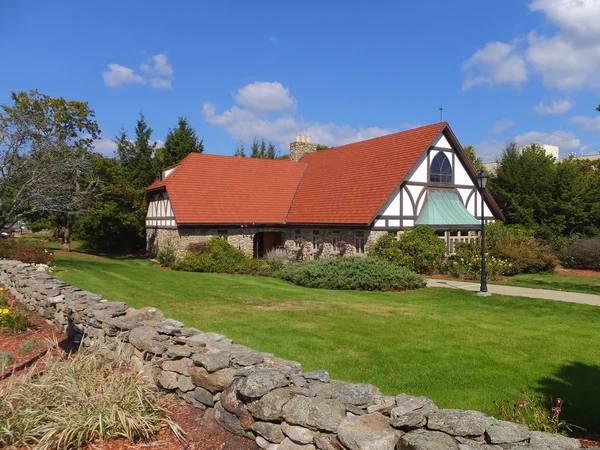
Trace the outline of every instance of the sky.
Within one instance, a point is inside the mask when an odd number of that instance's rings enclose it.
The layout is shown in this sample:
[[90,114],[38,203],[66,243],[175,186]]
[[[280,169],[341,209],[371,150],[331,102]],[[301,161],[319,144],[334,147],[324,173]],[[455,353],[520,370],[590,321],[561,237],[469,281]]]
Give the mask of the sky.
[[600,152],[600,113],[594,110],[600,103],[600,0],[474,0],[368,1],[307,0],[300,2],[264,1],[103,1],[57,0],[52,2],[0,0],[0,102],[9,104],[11,91],[35,89],[51,96],[90,102],[102,131],[102,140],[95,143],[96,150],[110,156],[115,148],[112,139],[123,126],[130,134],[141,111],[154,131],[152,137],[160,146],[180,115],[185,117],[204,141],[205,153],[232,155],[238,142],[247,146],[256,138],[274,142],[280,154],[286,153],[297,134],[310,135],[313,142],[331,146],[358,141],[440,121],[440,108],[462,145],[475,145],[477,154],[487,161],[495,159],[510,140],[525,145],[534,142],[560,146],[561,155]]

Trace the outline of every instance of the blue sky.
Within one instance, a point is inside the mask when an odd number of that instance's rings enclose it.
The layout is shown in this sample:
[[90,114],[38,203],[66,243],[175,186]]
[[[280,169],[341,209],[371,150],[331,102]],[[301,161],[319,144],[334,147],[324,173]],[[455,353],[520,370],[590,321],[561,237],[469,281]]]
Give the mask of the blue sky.
[[523,144],[533,141],[561,146],[561,154],[600,152],[600,113],[593,111],[600,102],[600,0],[537,0],[492,2],[479,0],[443,1],[376,1],[370,2],[324,1],[283,2],[279,1],[168,2],[162,1],[43,2],[25,1],[0,3],[0,23],[5,37],[0,44],[0,103],[9,102],[11,91],[37,89],[49,95],[88,101],[96,113],[104,138],[95,148],[107,154],[114,148],[110,139],[124,126],[131,131],[141,110],[154,131],[153,139],[161,141],[180,115],[185,116],[204,139],[206,153],[232,154],[238,141],[248,143],[255,137],[274,141],[283,154],[296,134],[312,135],[312,140],[333,146],[439,121],[439,105],[444,105],[444,116],[464,145],[474,144],[484,160],[491,160],[512,138]]

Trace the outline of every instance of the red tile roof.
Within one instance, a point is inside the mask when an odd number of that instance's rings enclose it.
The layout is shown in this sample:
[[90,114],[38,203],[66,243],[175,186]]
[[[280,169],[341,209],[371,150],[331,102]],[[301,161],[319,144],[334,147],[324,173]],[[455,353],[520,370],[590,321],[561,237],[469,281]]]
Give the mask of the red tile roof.
[[296,162],[233,157],[193,153],[187,156],[175,170],[163,181],[158,181],[149,186],[148,190],[166,187],[176,219],[178,224],[279,224],[284,223],[306,164]]
[[403,180],[422,154],[448,124],[444,122],[309,154],[300,161],[256,159],[199,154],[191,154],[163,181],[155,181],[147,190],[166,187],[178,224],[359,224],[368,225],[393,191]]

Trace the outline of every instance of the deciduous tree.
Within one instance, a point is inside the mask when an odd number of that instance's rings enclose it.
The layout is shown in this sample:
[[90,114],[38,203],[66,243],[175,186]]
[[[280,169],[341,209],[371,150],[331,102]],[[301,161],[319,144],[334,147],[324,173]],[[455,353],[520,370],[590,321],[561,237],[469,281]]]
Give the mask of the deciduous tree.
[[473,166],[477,172],[479,172],[486,169],[485,168],[481,158],[477,157],[475,148],[473,145],[464,146],[463,149],[466,155]]

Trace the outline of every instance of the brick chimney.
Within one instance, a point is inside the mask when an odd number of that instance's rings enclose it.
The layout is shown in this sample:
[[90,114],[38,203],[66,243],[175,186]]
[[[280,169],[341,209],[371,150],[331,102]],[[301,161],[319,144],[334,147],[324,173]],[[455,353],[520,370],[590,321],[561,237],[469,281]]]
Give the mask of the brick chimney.
[[290,144],[290,160],[295,161],[300,161],[306,154],[316,152],[318,144],[311,142],[310,136],[296,135],[296,141],[291,143]]

